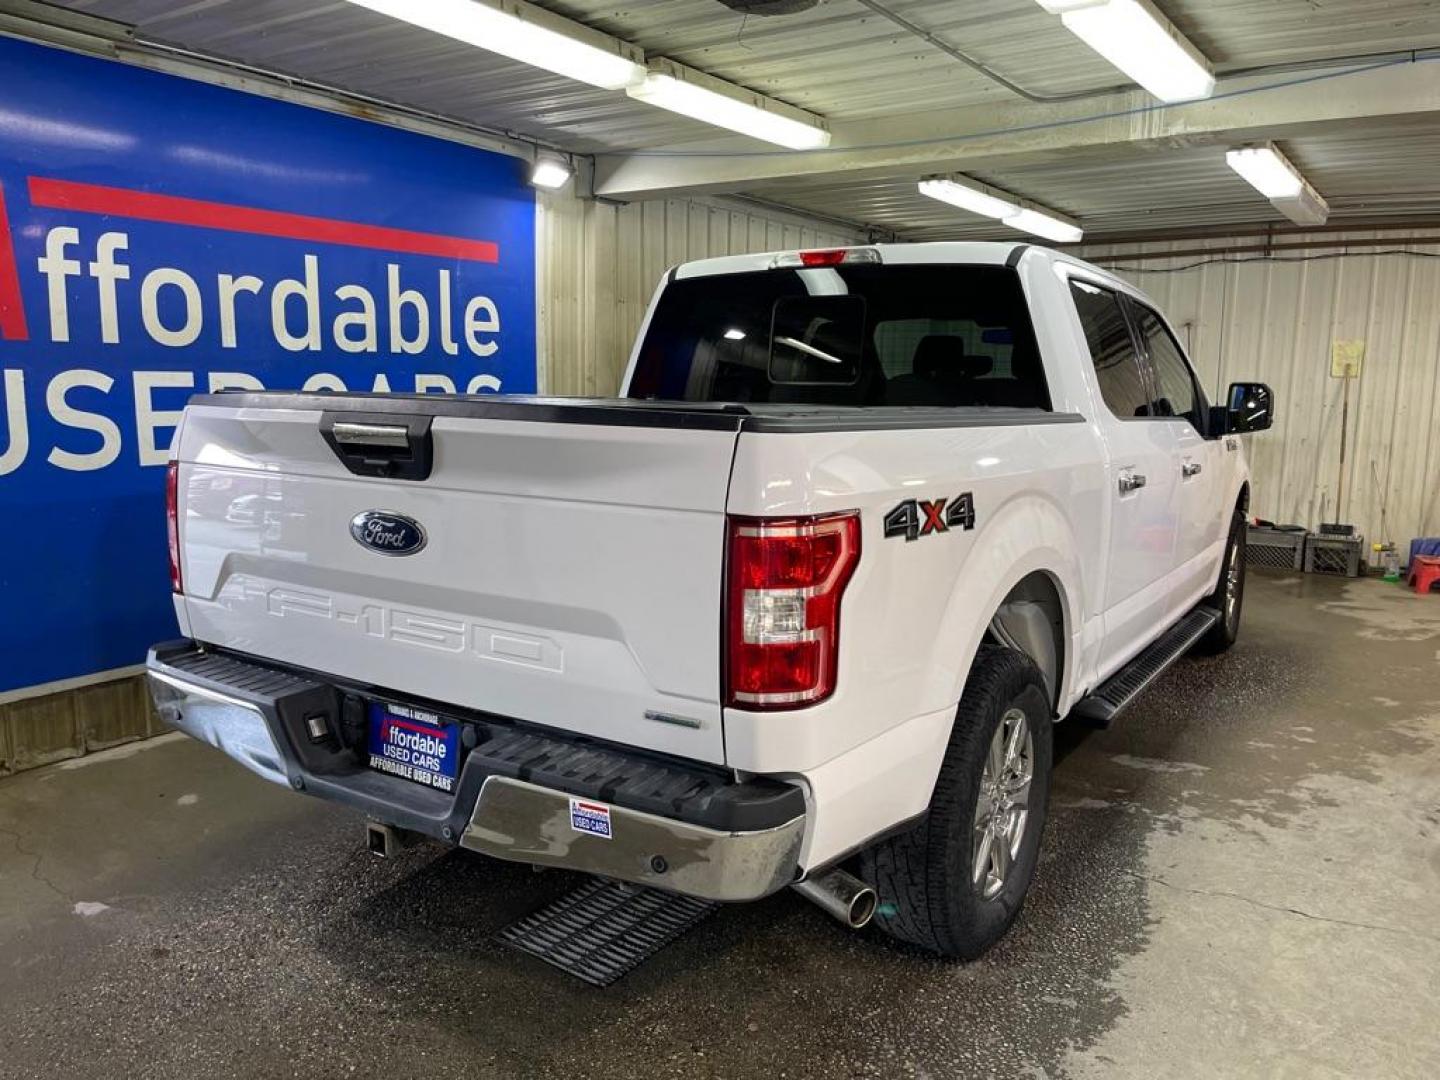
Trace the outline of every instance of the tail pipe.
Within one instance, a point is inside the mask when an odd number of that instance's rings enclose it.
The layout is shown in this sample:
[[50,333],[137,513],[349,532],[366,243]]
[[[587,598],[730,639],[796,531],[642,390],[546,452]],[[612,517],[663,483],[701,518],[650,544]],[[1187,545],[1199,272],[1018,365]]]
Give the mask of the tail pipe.
[[831,869],[792,886],[796,891],[851,929],[860,929],[870,921],[876,911],[877,897],[873,888],[843,870]]

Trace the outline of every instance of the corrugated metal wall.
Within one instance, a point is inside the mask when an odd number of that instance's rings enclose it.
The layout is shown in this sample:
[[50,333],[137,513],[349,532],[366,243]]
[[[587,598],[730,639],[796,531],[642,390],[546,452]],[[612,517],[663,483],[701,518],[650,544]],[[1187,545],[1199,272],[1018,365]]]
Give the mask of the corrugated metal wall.
[[[1151,261],[1126,261],[1125,254],[1255,245],[1257,238],[1085,248],[1083,258],[1117,269],[1156,300],[1182,334],[1213,401],[1219,400],[1230,380],[1257,379],[1271,384],[1279,404],[1275,428],[1248,441],[1253,474],[1252,511],[1265,518],[1316,526],[1322,519],[1354,522],[1370,542],[1391,540],[1407,547],[1410,537],[1440,533],[1440,245],[1430,234],[1360,233],[1285,236],[1285,241],[1312,241],[1335,246],[1281,251],[1268,258],[1247,254],[1193,254]],[[1342,486],[1339,461],[1344,380],[1331,376],[1332,344],[1339,339],[1366,342],[1360,377],[1351,381],[1345,469]],[[1360,239],[1384,241],[1379,247],[1346,246]],[[1337,485],[1343,489],[1337,516]]]
[[806,223],[802,219],[700,200],[658,200],[619,205],[542,193],[537,206],[538,313],[541,393],[564,395],[612,395],[618,390],[630,349],[655,288],[667,268],[684,261],[713,256],[802,247],[840,246],[860,241],[859,235]]

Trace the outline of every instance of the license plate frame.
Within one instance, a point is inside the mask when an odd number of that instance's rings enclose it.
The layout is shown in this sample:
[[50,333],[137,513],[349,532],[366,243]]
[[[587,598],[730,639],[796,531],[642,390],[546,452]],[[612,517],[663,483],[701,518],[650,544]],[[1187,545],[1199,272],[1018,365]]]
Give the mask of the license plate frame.
[[447,794],[453,794],[458,777],[461,751],[460,722],[417,707],[379,699],[371,699],[367,704],[367,751],[369,768]]

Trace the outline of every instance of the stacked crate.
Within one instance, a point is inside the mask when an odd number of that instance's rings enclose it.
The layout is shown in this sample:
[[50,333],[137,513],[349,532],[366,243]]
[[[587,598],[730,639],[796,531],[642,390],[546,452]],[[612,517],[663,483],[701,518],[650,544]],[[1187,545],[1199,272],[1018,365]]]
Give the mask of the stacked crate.
[[1248,566],[1299,571],[1303,568],[1306,534],[1303,529],[1252,525],[1248,527],[1247,534],[1246,561]]
[[1355,577],[1360,576],[1363,559],[1364,538],[1355,534],[1353,526],[1322,523],[1319,533],[1312,533],[1306,538],[1305,547],[1304,568],[1306,572],[1336,576]]

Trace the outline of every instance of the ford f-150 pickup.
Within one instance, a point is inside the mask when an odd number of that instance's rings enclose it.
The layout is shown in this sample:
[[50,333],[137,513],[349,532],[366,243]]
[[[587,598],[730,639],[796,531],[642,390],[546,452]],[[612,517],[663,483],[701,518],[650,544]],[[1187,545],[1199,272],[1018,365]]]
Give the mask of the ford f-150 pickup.
[[182,415],[168,475],[172,586],[183,639],[154,646],[147,667],[162,716],[272,781],[362,810],[377,848],[413,833],[503,859],[567,868],[713,900],[748,901],[793,885],[853,926],[874,918],[889,934],[946,955],[974,958],[1006,932],[1030,884],[1046,814],[1055,720],[1108,724],[1170,663],[1193,647],[1219,652],[1235,641],[1241,610],[1249,481],[1240,435],[1270,425],[1271,393],[1262,383],[1236,383],[1212,406],[1175,333],[1147,297],[1119,278],[1066,255],[1026,245],[941,243],[731,256],[683,264],[667,273],[649,309],[616,400],[247,392],[196,396]]

